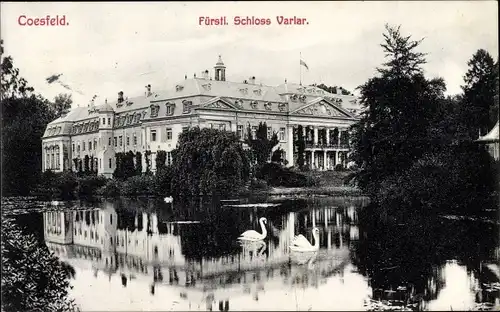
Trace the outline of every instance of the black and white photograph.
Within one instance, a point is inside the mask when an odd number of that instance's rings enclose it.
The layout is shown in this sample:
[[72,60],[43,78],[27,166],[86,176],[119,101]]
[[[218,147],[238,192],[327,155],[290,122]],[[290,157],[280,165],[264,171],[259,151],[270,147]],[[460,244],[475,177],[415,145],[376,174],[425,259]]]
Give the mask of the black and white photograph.
[[1,71],[1,312],[34,311],[74,312],[81,311],[500,311],[499,34],[497,1],[202,1],[132,2],[4,2],[0,3]]

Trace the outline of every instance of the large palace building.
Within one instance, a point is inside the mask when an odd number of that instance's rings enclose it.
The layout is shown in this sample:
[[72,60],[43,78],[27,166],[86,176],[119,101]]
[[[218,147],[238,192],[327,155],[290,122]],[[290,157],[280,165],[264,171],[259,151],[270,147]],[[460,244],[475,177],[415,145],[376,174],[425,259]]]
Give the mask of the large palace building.
[[[260,122],[266,122],[269,135],[277,134],[288,166],[293,166],[297,156],[297,129],[301,124],[306,143],[305,162],[309,168],[319,170],[333,170],[338,164],[346,166],[349,149],[348,127],[356,121],[360,109],[355,97],[351,95],[329,93],[317,87],[285,82],[277,86],[267,86],[255,82],[255,76],[242,82],[226,82],[226,68],[220,56],[214,68],[214,78],[210,77],[207,69],[199,77],[187,78],[171,88],[164,91],[153,92],[149,84],[144,95],[131,98],[125,97],[123,92],[119,92],[116,101],[96,105],[92,102],[85,107],[75,107],[65,115],[49,123],[42,139],[43,159],[42,171],[77,170],[86,155],[91,161],[89,168],[110,178],[115,169],[115,153],[132,151],[143,153],[150,151],[151,170],[155,172],[155,155],[160,149],[167,152],[167,164],[172,162],[171,151],[176,148],[179,133],[191,127],[206,127],[235,132],[243,140],[249,126],[254,134]],[[146,159],[142,157],[144,171]]]

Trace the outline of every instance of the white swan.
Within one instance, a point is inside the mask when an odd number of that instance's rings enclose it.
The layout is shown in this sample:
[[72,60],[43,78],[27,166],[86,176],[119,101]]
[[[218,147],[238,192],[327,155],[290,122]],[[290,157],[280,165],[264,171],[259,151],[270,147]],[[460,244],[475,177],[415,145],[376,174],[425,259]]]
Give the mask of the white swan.
[[170,197],[165,197],[164,200],[166,203],[173,203],[173,200],[172,196],[168,196]]
[[267,219],[263,217],[259,220],[260,226],[261,224],[262,233],[258,233],[258,232],[254,230],[250,230],[246,231],[240,235],[239,240],[252,241],[264,240],[267,235],[267,231],[266,228],[264,224],[267,223]]
[[314,240],[314,245],[313,245],[302,235],[301,234],[294,237],[289,248],[293,251],[302,252],[308,252],[315,251],[319,249],[319,230],[316,226],[312,231]]

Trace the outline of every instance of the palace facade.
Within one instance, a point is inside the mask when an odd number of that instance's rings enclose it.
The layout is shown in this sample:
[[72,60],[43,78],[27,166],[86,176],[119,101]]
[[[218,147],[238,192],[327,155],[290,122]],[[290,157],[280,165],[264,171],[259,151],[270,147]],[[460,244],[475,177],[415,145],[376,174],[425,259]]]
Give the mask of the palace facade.
[[119,152],[141,152],[143,167],[146,171],[145,151],[150,151],[151,170],[155,171],[155,158],[157,151],[167,151],[167,164],[172,162],[171,151],[176,148],[179,134],[190,127],[206,127],[235,132],[243,140],[249,126],[254,134],[260,122],[266,122],[269,136],[276,132],[288,166],[296,164],[297,152],[296,142],[298,127],[302,126],[306,145],[305,162],[309,168],[319,170],[332,170],[339,164],[346,167],[349,148],[348,128],[357,121],[360,108],[354,95],[332,94],[313,86],[305,86],[286,82],[277,86],[268,86],[256,83],[255,76],[240,83],[226,81],[226,68],[220,56],[214,68],[214,77],[210,77],[207,69],[198,77],[186,78],[168,90],[153,92],[150,84],[146,88],[145,95],[129,98],[120,90],[116,101],[96,105],[93,101],[85,107],[75,107],[65,115],[49,123],[42,139],[43,159],[42,170],[62,171],[67,170],[78,170],[86,156],[90,159],[88,169],[111,178],[115,168],[115,154]]

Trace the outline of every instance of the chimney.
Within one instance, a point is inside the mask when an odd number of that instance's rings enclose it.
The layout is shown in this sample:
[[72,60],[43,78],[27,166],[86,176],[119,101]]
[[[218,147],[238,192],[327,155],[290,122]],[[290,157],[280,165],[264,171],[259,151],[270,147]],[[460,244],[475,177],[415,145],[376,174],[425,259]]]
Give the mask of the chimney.
[[203,79],[208,79],[209,73],[208,69],[207,71],[206,69],[203,73],[202,71],[202,75]]
[[194,73],[194,78],[196,78],[196,73]]
[[119,91],[121,92],[118,92],[118,103],[122,103],[124,100],[123,95],[123,91]]
[[184,80],[188,79],[188,75],[184,75]]
[[249,78],[249,83],[251,84],[255,84],[255,76],[253,76]]
[[152,95],[151,89],[151,85],[149,83],[146,87],[146,97],[148,97]]

